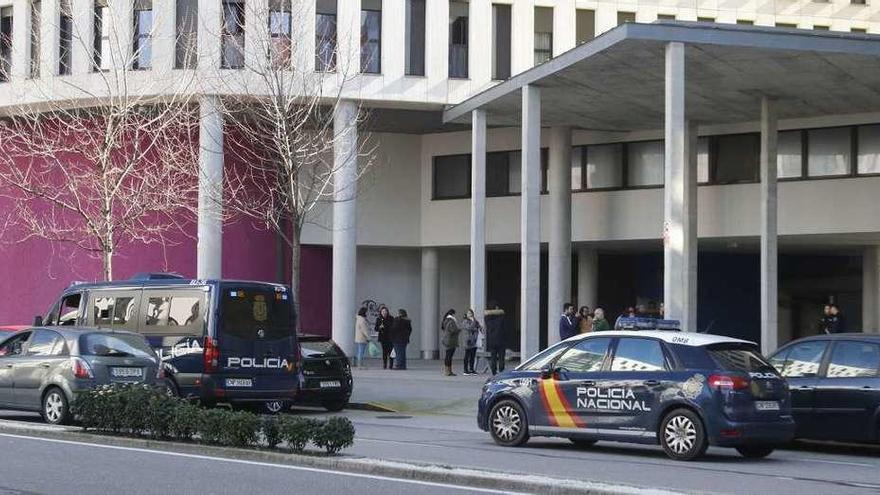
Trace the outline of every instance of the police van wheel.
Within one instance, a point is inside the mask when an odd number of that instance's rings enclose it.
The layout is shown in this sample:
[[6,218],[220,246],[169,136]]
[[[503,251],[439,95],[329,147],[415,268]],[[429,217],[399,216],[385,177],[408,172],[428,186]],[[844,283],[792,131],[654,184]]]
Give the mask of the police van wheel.
[[519,403],[512,400],[503,400],[494,405],[489,416],[489,428],[492,438],[497,444],[510,447],[519,446],[527,442],[529,438],[528,427],[525,414]]
[[591,447],[597,443],[597,440],[577,438],[569,438],[569,441],[575,446],[579,448],[586,448]]
[[774,447],[766,445],[750,445],[746,446],[740,446],[735,449],[744,457],[749,458],[754,458],[754,459],[767,457],[769,455],[774,451]]
[[687,409],[676,409],[667,414],[661,423],[659,438],[661,445],[667,456],[675,460],[689,461],[702,456],[708,448],[708,443],[702,422],[695,413]]

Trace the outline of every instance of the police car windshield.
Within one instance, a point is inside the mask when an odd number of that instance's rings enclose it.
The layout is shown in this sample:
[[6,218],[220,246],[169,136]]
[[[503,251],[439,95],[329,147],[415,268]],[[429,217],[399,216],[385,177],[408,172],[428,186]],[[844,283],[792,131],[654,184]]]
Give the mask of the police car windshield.
[[[220,326],[223,334],[249,340],[254,340],[258,338],[273,339],[279,339],[294,336],[294,328],[289,293],[276,291],[269,287],[265,288],[242,287],[224,289],[221,304],[221,321]],[[261,330],[263,335],[257,335]]]
[[540,370],[555,360],[562,352],[568,348],[569,343],[565,342],[560,342],[555,345],[543,351],[521,365],[516,369],[520,371],[527,371],[529,370],[536,371]]
[[708,347],[708,351],[718,366],[727,371],[750,372],[773,370],[772,366],[767,362],[753,346],[737,344],[717,344]]

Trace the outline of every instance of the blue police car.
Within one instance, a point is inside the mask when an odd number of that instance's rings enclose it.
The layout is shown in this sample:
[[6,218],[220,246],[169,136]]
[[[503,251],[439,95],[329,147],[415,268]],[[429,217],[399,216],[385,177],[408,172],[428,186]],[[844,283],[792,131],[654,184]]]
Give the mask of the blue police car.
[[[757,458],[769,455],[776,446],[791,441],[795,429],[787,383],[760,353],[755,343],[721,336],[661,330],[615,330],[575,336],[536,355],[514,370],[494,376],[484,385],[478,409],[478,422],[481,429],[489,432],[496,443],[505,446],[521,446],[532,436],[565,437],[578,446],[589,446],[601,440],[661,445],[667,455],[675,460],[691,460],[702,456],[709,445],[735,448],[745,457]],[[659,327],[671,327],[668,320]]]

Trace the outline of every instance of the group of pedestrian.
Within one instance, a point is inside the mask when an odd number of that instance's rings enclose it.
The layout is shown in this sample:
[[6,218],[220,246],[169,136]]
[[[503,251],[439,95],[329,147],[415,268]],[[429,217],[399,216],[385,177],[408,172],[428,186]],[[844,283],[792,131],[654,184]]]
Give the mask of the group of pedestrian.
[[604,310],[599,307],[592,311],[588,306],[583,306],[575,313],[575,306],[571,303],[565,303],[563,307],[563,312],[559,321],[559,332],[560,340],[565,340],[580,333],[610,330],[611,326],[605,317]]
[[837,304],[832,303],[830,304],[826,304],[823,309],[823,315],[819,321],[819,327],[820,333],[829,334],[842,333],[846,332],[846,322],[845,318]]
[[484,316],[485,328],[476,317],[473,309],[468,309],[460,322],[456,317],[456,309],[449,309],[445,314],[441,322],[441,343],[444,349],[443,375],[448,376],[456,376],[453,370],[453,358],[457,349],[463,340],[464,351],[463,366],[463,375],[471,376],[477,374],[476,365],[477,350],[483,346],[489,355],[490,367],[493,375],[504,371],[504,365],[506,346],[504,312],[496,302],[490,302]]
[[[383,369],[394,369],[403,370],[407,369],[406,353],[412,332],[412,324],[405,309],[399,309],[396,317],[392,316],[388,307],[383,305],[379,308],[379,312],[374,325],[374,331],[378,337],[378,341],[381,346]],[[367,317],[367,307],[362,307],[358,312],[356,319],[355,332],[356,354],[356,367],[364,368],[364,359],[371,339]]]

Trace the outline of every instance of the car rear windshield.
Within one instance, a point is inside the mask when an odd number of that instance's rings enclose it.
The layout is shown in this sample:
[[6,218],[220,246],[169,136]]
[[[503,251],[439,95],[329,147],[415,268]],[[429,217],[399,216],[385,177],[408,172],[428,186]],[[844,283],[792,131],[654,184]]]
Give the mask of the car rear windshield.
[[227,287],[223,292],[220,314],[221,318],[220,327],[222,334],[244,339],[253,340],[260,338],[269,339],[278,339],[291,337],[295,334],[290,298],[287,292],[278,291],[270,286],[265,288],[251,287]]
[[307,358],[318,357],[336,357],[343,356],[339,349],[333,342],[328,340],[312,341],[301,339],[300,342],[303,357]]
[[707,347],[709,353],[720,368],[727,371],[749,372],[773,370],[773,368],[767,361],[754,347],[735,344],[726,344]]
[[149,358],[153,359],[155,355],[150,347],[142,336],[131,334],[92,333],[80,336],[80,355],[86,355],[108,357],[128,357]]

